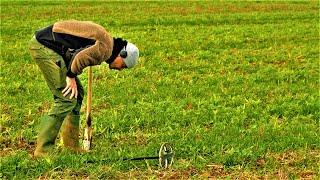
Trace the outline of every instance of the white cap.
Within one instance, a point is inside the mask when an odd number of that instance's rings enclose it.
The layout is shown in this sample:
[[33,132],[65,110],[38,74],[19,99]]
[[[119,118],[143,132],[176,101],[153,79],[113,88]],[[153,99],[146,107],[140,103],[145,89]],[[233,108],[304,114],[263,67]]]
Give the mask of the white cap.
[[137,64],[138,63],[139,55],[139,50],[135,45],[131,43],[127,43],[127,47],[126,45],[125,49],[127,52],[127,56],[128,57],[124,58],[124,63],[126,64],[127,68],[131,68]]

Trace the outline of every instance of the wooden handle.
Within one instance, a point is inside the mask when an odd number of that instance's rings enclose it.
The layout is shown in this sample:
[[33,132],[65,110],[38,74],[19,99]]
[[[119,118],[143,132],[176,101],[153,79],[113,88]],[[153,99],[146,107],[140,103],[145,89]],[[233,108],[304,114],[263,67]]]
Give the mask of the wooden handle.
[[87,92],[88,90],[87,95],[87,113],[86,111],[87,116],[90,115],[91,115],[92,103],[92,85],[93,77],[92,72],[92,68],[90,65],[88,73],[88,88]]
[[92,138],[92,116],[91,112],[92,106],[92,87],[93,77],[92,68],[93,67],[89,66],[88,75],[88,81],[87,98],[87,103],[86,120],[86,126],[84,134],[84,139],[83,144],[84,150],[89,151],[91,146]]

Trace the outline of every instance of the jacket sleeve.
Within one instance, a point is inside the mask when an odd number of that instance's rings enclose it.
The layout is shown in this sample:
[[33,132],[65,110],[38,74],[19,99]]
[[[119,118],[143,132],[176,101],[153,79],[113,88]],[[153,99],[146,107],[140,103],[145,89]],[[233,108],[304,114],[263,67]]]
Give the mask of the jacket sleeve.
[[70,77],[81,74],[82,73],[84,68],[88,66],[92,66],[101,64],[101,63],[109,57],[112,52],[107,52],[109,48],[108,49],[107,45],[98,40],[97,40],[94,45],[91,46],[81,51],[74,56],[71,63],[70,62],[71,66],[67,75]]

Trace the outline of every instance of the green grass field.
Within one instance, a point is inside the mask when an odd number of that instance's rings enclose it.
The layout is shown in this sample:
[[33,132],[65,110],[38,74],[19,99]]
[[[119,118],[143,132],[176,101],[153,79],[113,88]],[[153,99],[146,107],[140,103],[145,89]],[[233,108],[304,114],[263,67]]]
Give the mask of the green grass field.
[[[12,2],[1,0],[1,57],[0,86],[1,114],[0,137],[0,179],[75,179],[159,179],[205,179],[209,177],[246,179],[250,178],[285,179],[306,178],[317,179],[320,175],[320,151],[319,128],[320,111],[319,84],[319,1],[271,2],[233,2],[229,1],[199,2],[178,1],[168,2],[101,2],[41,1],[43,2],[21,1]],[[40,118],[50,110],[53,100],[40,71],[29,55],[27,43],[36,30],[60,20],[67,19],[89,20],[105,26],[114,36],[119,36],[136,43],[140,50],[141,62],[135,69],[118,72],[109,70],[106,64],[94,67],[93,124],[94,128],[93,147],[91,152],[79,155],[64,150],[59,139],[53,156],[38,160],[32,157]],[[120,161],[124,157],[135,157],[156,154],[162,142],[170,142],[175,151],[175,162],[169,170],[160,169],[155,161]],[[86,88],[87,75],[86,71],[79,77]],[[84,128],[85,109],[85,102],[82,109],[82,125]],[[97,163],[85,163],[91,159],[97,160]],[[100,158],[108,161],[99,162]]]

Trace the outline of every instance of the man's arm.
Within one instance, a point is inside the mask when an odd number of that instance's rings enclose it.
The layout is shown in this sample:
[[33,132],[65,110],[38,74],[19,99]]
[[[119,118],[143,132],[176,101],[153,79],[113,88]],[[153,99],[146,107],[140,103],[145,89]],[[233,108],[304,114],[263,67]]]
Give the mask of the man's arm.
[[75,54],[70,64],[71,64],[70,69],[71,73],[75,74],[77,75],[82,73],[84,68],[86,68],[88,66],[92,66],[101,64],[104,61],[111,56],[112,52],[111,53],[109,52],[108,51],[107,45],[98,40],[97,40],[94,45],[91,46],[86,48]]

